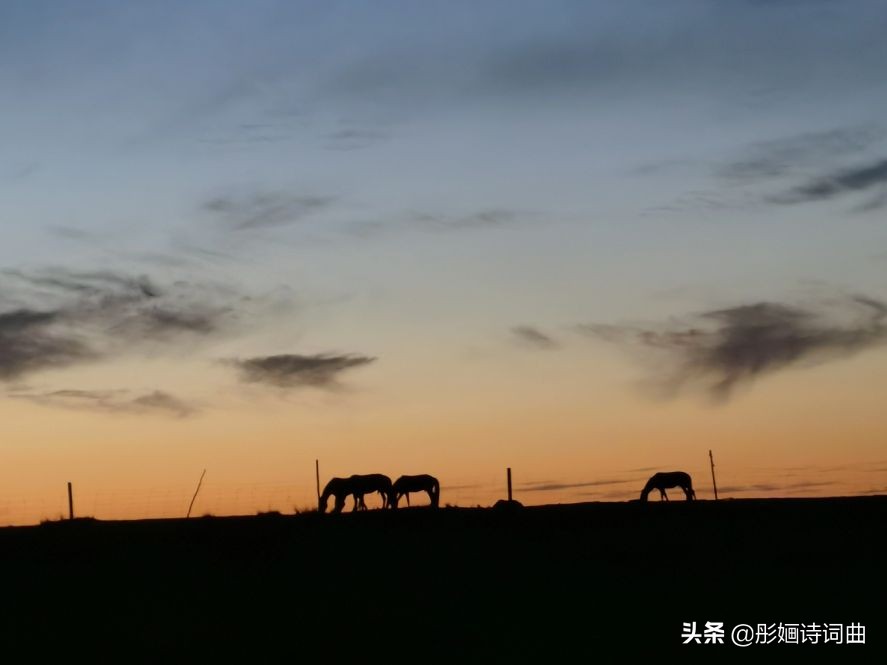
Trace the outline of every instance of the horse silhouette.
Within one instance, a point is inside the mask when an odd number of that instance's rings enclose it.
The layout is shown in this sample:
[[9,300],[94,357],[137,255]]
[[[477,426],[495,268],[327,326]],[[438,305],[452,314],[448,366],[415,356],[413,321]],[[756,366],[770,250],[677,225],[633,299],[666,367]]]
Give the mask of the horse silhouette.
[[406,497],[408,507],[410,504],[409,494],[412,492],[426,492],[429,496],[431,508],[435,508],[439,507],[440,488],[438,479],[428,474],[422,474],[420,475],[404,475],[399,477],[393,484],[389,504],[391,508],[396,509],[401,498]]
[[680,487],[685,493],[687,500],[691,500],[695,499],[695,492],[692,486],[692,481],[690,475],[684,472],[678,471],[673,472],[659,472],[653,475],[647,482],[641,493],[640,498],[641,501],[647,501],[648,495],[653,489],[658,489],[662,500],[669,501],[665,489],[668,488]]
[[354,505],[352,511],[367,510],[363,495],[379,492],[382,498],[383,508],[387,507],[392,491],[392,483],[389,477],[382,474],[368,474],[366,475],[353,475],[347,478],[332,478],[325,487],[319,501],[319,512],[324,513],[327,508],[328,501],[330,496],[335,497],[335,503],[332,512],[337,514],[341,512],[349,495],[354,496]]

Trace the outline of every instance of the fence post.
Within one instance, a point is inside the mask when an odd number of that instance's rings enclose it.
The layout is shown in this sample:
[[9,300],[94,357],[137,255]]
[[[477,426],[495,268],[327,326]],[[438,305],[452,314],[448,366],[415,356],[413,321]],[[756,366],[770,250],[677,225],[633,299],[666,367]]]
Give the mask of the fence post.
[[718,493],[716,484],[714,467],[712,451],[710,449],[709,452],[712,478],[714,493],[715,500],[718,500]]

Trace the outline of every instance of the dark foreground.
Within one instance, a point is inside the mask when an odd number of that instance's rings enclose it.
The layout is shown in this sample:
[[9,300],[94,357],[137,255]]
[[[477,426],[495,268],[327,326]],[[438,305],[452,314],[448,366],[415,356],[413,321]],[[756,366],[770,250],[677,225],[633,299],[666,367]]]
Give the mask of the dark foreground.
[[[2,577],[0,640],[7,662],[47,662],[50,653],[89,654],[101,662],[185,660],[204,663],[220,655],[227,661],[267,662],[271,653],[281,653],[286,663],[308,661],[307,653],[324,652],[326,662],[345,662],[355,651],[366,655],[366,662],[587,662],[643,652],[702,656],[714,663],[729,651],[746,659],[798,662],[824,655],[833,662],[873,662],[887,636],[887,497],[792,500],[742,500],[657,503],[603,503],[532,507],[512,512],[489,509],[421,509],[326,516],[316,514],[123,522],[74,521],[0,530]],[[864,623],[867,645],[754,645],[741,651],[729,645],[732,625],[776,623]],[[726,623],[726,645],[682,645],[682,623],[696,621],[700,632],[706,621]]]

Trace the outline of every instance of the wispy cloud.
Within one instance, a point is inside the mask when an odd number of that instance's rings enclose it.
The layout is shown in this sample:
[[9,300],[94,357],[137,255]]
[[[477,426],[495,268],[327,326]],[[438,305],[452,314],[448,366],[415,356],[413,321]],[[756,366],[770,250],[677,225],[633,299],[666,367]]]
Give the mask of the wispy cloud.
[[333,150],[355,150],[365,148],[384,140],[388,138],[389,134],[381,130],[367,129],[349,128],[331,132],[325,135],[326,143],[326,148]]
[[876,487],[870,488],[866,490],[859,491],[858,494],[864,495],[883,494],[887,494],[887,486],[880,487]]
[[0,380],[12,380],[34,371],[63,367],[97,358],[101,355],[78,337],[69,333],[59,332],[52,330],[62,317],[59,311],[40,311],[28,309],[17,309],[0,313]]
[[523,325],[511,328],[512,335],[521,343],[536,349],[550,350],[559,348],[560,344],[551,336],[532,326]]
[[859,192],[875,191],[877,195],[876,201],[880,201],[886,195],[887,191],[877,191],[887,189],[887,158],[882,160],[858,167],[840,170],[828,175],[815,178],[806,183],[781,194],[771,197],[771,202],[783,204],[792,204],[828,200],[850,193]]
[[49,226],[46,231],[54,236],[68,240],[93,243],[99,238],[96,233],[74,227],[64,226]]
[[[692,318],[688,325],[647,327],[615,325],[586,325],[579,328],[584,333],[600,339],[658,352],[671,362],[665,366],[656,365],[655,383],[670,394],[689,386],[701,386],[713,399],[726,400],[738,388],[763,375],[796,365],[845,357],[887,341],[887,305],[877,300],[861,296],[821,304],[815,309],[765,302],[705,312]],[[836,321],[841,318],[845,320],[842,326]]]
[[299,195],[277,191],[258,191],[244,196],[221,196],[210,199],[203,206],[204,210],[218,217],[225,227],[234,230],[248,230],[282,226],[301,221],[310,215],[328,208],[336,199],[330,196],[310,195]]
[[541,482],[529,482],[521,485],[520,492],[554,491],[558,490],[605,486],[633,482],[627,479],[608,479],[606,480],[600,480],[572,483],[563,483],[547,481]]
[[[841,90],[864,81],[870,85],[880,80],[883,58],[879,31],[880,11],[874,2],[837,14],[802,11],[798,2],[721,2],[700,13],[697,3],[681,2],[662,7],[650,2],[642,12],[630,9],[601,12],[588,3],[560,3],[557,10],[536,14],[521,9],[513,26],[532,24],[532,30],[497,30],[500,12],[478,12],[474,25],[490,28],[468,32],[449,30],[449,39],[427,39],[420,47],[394,39],[375,44],[372,50],[341,59],[321,87],[322,96],[408,107],[438,106],[469,98],[552,103],[594,94],[605,103],[610,92],[622,97],[633,95],[706,95],[709,99],[721,97],[742,103],[773,96],[776,89],[783,95],[796,95],[812,88]],[[827,51],[822,50],[823,39],[830,45]]]
[[0,177],[7,178],[12,181],[18,181],[27,179],[31,176],[40,171],[41,167],[39,163],[35,162],[27,162],[25,163],[21,163],[10,168],[4,170],[0,173]]
[[249,383],[260,383],[285,388],[311,387],[329,389],[338,387],[340,375],[345,371],[370,364],[377,359],[370,357],[351,354],[344,355],[326,354],[307,355],[283,354],[226,361],[239,369],[241,381]]
[[796,493],[827,486],[834,485],[834,481],[803,481],[801,482],[783,484],[779,483],[760,483],[745,485],[728,485],[719,488],[719,494],[771,492],[781,492]]
[[158,390],[135,396],[128,390],[86,390],[68,389],[40,393],[30,392],[14,392],[7,394],[10,398],[26,400],[46,407],[96,411],[119,414],[160,415],[167,415],[181,418],[189,416],[197,412],[196,406],[171,394]]
[[863,152],[884,137],[884,129],[866,126],[839,128],[824,131],[808,132],[782,138],[758,142],[751,145],[737,158],[718,167],[715,172],[725,179],[743,182],[761,180],[798,173],[798,171],[821,167],[823,161]]
[[345,229],[347,233],[362,238],[367,238],[396,232],[411,231],[440,232],[468,231],[474,229],[496,228],[505,227],[523,220],[527,218],[527,214],[521,211],[503,208],[485,208],[474,212],[463,214],[452,214],[412,211],[395,213],[383,221],[378,220],[349,223]]
[[158,295],[157,290],[148,277],[143,275],[136,276],[110,271],[76,271],[60,268],[52,268],[37,272],[30,272],[8,269],[2,271],[2,275],[15,278],[34,287],[44,287],[51,290],[66,291],[84,295],[123,298],[134,296],[154,297]]
[[442,230],[476,228],[500,226],[513,221],[518,217],[518,213],[512,210],[500,208],[489,208],[467,215],[457,216],[427,213],[414,213],[411,220],[413,224],[434,230]]
[[39,271],[4,270],[0,275],[0,380],[14,380],[36,371],[60,368],[117,356],[137,349],[170,352],[182,344],[233,329],[239,321],[239,309],[248,299],[214,285],[178,281],[161,287],[148,277],[110,271],[77,271],[55,268]]

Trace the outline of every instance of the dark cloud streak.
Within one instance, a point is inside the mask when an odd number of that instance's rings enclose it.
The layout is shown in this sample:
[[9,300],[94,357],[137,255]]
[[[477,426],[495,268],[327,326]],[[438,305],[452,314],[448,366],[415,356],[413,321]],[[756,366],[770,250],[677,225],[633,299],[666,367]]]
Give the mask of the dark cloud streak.
[[220,196],[207,201],[203,206],[204,210],[218,217],[227,228],[240,231],[282,226],[298,222],[311,215],[327,208],[335,201],[335,197],[312,195],[295,195],[283,192],[265,192],[259,191],[246,196]]
[[544,350],[551,350],[559,348],[560,344],[552,337],[536,328],[532,326],[523,325],[514,327],[510,331],[520,342],[533,348]]
[[310,355],[283,354],[227,361],[238,369],[243,382],[265,384],[283,388],[311,387],[329,389],[337,387],[339,375],[347,370],[367,365],[375,361],[375,358],[351,354],[345,355],[323,354]]
[[822,161],[862,152],[884,137],[884,132],[881,128],[865,127],[849,127],[816,132],[807,132],[793,136],[754,143],[746,149],[741,157],[725,164],[717,169],[717,174],[725,179],[739,181],[763,180],[794,173],[800,169],[807,169],[819,167]]
[[[66,367],[119,355],[138,348],[170,349],[189,338],[206,338],[233,326],[237,320],[236,300],[206,285],[175,282],[162,289],[147,277],[109,271],[77,272],[56,268],[32,273],[10,270],[0,272],[0,344],[0,381],[14,380],[33,372]],[[221,297],[229,300],[223,303],[214,302]]]
[[631,480],[623,479],[615,479],[611,480],[601,480],[573,483],[544,482],[536,483],[527,483],[518,490],[522,492],[553,491],[568,489],[583,488],[589,487],[606,486],[631,482]]
[[134,397],[127,390],[89,390],[68,389],[39,393],[9,393],[10,398],[26,400],[45,407],[95,411],[119,414],[156,415],[169,415],[182,418],[192,415],[198,411],[197,407],[168,393],[157,390]]
[[[659,382],[670,394],[689,385],[701,384],[710,396],[722,400],[729,398],[736,388],[749,383],[760,376],[803,363],[812,363],[849,356],[887,341],[887,305],[872,298],[858,296],[836,303],[839,307],[821,307],[819,311],[766,302],[706,312],[696,317],[690,327],[657,329],[622,326],[593,325],[580,327],[580,331],[597,338],[659,352],[675,363],[664,371],[659,367]],[[844,314],[851,322],[840,325],[829,320],[829,314]]]
[[[829,175],[817,178],[807,183],[782,194],[771,197],[770,202],[784,204],[793,204],[829,200],[850,193],[867,191],[887,187],[887,158],[864,166],[842,170]],[[881,201],[887,192],[881,190],[876,201]]]
[[52,328],[61,316],[58,311],[40,311],[19,309],[0,313],[0,380],[6,381],[13,380],[34,371],[66,367],[70,365],[98,358],[99,354],[76,337],[53,332]]

